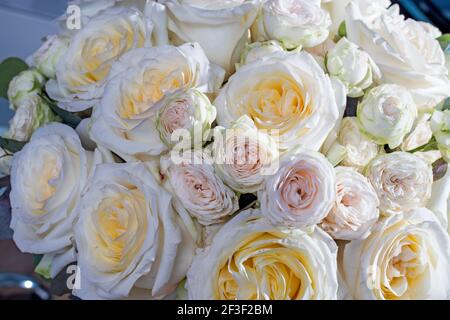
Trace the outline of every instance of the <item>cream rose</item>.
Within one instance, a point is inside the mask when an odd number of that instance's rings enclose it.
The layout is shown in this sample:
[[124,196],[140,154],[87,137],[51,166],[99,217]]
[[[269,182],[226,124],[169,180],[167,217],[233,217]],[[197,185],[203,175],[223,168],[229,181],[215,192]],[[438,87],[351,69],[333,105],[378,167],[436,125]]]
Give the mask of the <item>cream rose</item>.
[[448,71],[445,65],[445,56],[437,40],[418,22],[411,19],[405,19],[399,13],[399,5],[393,5],[373,21],[367,21],[359,6],[351,2],[347,9],[346,18],[347,36],[349,40],[355,43],[370,55],[382,72],[382,81],[397,84],[409,88],[417,105],[420,110],[429,110],[433,108],[450,95],[450,81],[448,77]]
[[349,42],[346,38],[342,38],[336,45],[336,46],[327,53],[326,60],[326,67],[330,75],[338,78],[345,86],[349,96],[354,98],[362,96],[364,94],[364,90],[368,88],[373,84],[374,80],[379,79],[381,76],[379,69],[367,53],[361,50],[353,43]]
[[110,164],[97,166],[92,179],[78,206],[79,220],[74,228],[77,246],[80,287],[74,290],[75,295],[84,299],[117,299],[133,297],[139,292],[141,299],[162,298],[175,291],[178,284],[185,276],[194,255],[196,239],[193,239],[172,206],[172,197],[157,182],[143,164],[136,163],[132,164]]
[[363,239],[369,236],[371,227],[377,222],[379,215],[379,201],[376,192],[368,180],[352,168],[338,167],[336,169],[337,196],[336,201],[332,209],[321,223],[321,227],[335,239],[344,240],[354,240]]
[[299,229],[289,229],[273,226],[256,210],[249,210],[241,213],[226,224],[214,237],[212,245],[197,255],[188,273],[186,288],[190,299],[251,300],[313,300],[336,299],[338,290],[336,261],[337,247],[331,238],[319,228],[306,232]]
[[254,41],[279,40],[287,49],[292,49],[300,46],[305,47],[314,47],[325,41],[328,37],[330,27],[332,22],[328,13],[320,7],[320,1],[300,0],[265,0],[263,3],[257,18],[252,27],[252,37]]
[[318,151],[338,121],[339,113],[334,91],[330,80],[310,54],[303,52],[280,52],[241,67],[230,79],[222,89],[214,104],[217,108],[218,114],[217,120],[219,125],[229,129],[232,123],[244,115],[248,115],[254,122],[257,128],[272,131],[268,133],[279,138],[281,151],[289,150],[299,145]]
[[[158,112],[156,121],[161,140],[169,147],[172,147],[178,142],[174,140],[173,134],[178,130],[187,130],[191,136],[191,141],[200,138],[202,139],[201,144],[206,141],[210,132],[211,126],[215,120],[217,112],[215,107],[211,103],[208,97],[196,89],[188,89],[172,96],[167,97],[163,103],[161,108]],[[198,137],[195,135],[201,135]]]
[[104,85],[112,65],[120,57],[132,49],[142,47],[150,42],[151,32],[147,28],[148,24],[143,14],[132,8],[119,8],[106,10],[91,20],[71,37],[70,45],[65,54],[60,58],[56,68],[56,80],[50,80],[47,84],[47,92],[52,99],[56,100],[61,108],[72,112],[85,110],[92,107],[98,103],[103,94]]
[[283,45],[279,42],[275,40],[270,40],[272,41],[256,42],[246,45],[246,46],[242,54],[239,66],[247,64],[277,52],[281,52],[286,50]]
[[401,145],[407,134],[411,132],[413,126],[418,114],[416,105],[407,89],[396,85],[384,84],[370,90],[358,105],[357,110],[357,117],[362,131],[380,145],[388,144],[392,150]]
[[70,262],[75,260],[75,251],[73,245],[73,227],[76,217],[75,208],[79,202],[80,196],[87,182],[89,171],[88,155],[82,147],[77,134],[70,127],[60,124],[54,123],[41,128],[36,131],[28,144],[19,152],[14,155],[11,178],[12,191],[10,197],[12,213],[11,227],[14,231],[14,241],[21,251],[36,254],[46,254],[52,257],[50,276],[53,277]]
[[432,138],[433,134],[431,129],[430,120],[431,115],[427,113],[419,115],[417,119],[412,130],[405,138],[401,146],[401,151],[411,151],[416,149],[427,144]]
[[432,212],[421,207],[409,213],[404,213],[381,220],[373,230],[371,235],[367,239],[354,241],[345,246],[343,260],[344,277],[353,298],[358,299],[397,300],[448,299],[450,295],[450,277],[448,271],[450,267],[450,241],[447,233],[434,218]]
[[174,194],[176,199],[175,203],[176,207],[179,212],[186,210],[191,216],[197,219],[200,224],[206,226],[223,222],[239,209],[238,198],[234,191],[225,185],[215,172],[212,161],[206,153],[201,150],[190,152],[191,157],[186,157],[179,162],[172,161],[169,156],[161,157],[161,174],[163,177],[164,186]]
[[225,183],[233,189],[241,193],[254,193],[261,189],[264,181],[265,176],[272,175],[277,168],[279,154],[277,142],[273,140],[270,136],[258,130],[250,118],[243,116],[229,129],[218,127],[215,130],[214,141],[211,148],[213,153],[214,161],[214,166],[218,175],[222,178]]
[[361,173],[369,162],[378,155],[380,147],[372,140],[363,134],[360,129],[356,117],[347,117],[343,119],[337,142],[342,145],[345,149],[344,157],[341,163],[342,165],[355,168]]
[[323,155],[317,152],[305,149],[303,150],[297,150],[293,155],[285,155],[280,162],[280,167],[277,173],[266,178],[263,188],[257,195],[260,201],[262,214],[276,225],[282,225],[291,227],[305,227],[314,225],[319,223],[325,218],[332,208],[336,199],[336,175],[333,167]]
[[209,59],[214,63],[219,65],[226,70],[228,77],[234,70],[235,63],[239,62],[240,55],[248,39],[248,31],[256,17],[260,0],[229,0],[225,1],[219,0],[163,0],[159,1],[167,7],[169,20],[168,27],[172,35],[172,40],[176,42],[198,42],[205,51]]
[[382,214],[387,215],[397,214],[402,212],[406,212],[413,209],[425,206],[431,195],[431,189],[433,181],[433,174],[431,166],[423,159],[412,154],[404,152],[395,152],[389,154],[381,155],[374,159],[369,165],[366,170],[366,175],[372,184],[376,191],[380,201],[380,209]]
[[[91,137],[96,142],[115,152],[127,161],[145,161],[168,150],[167,146],[161,139],[157,127],[157,118],[159,109],[164,105],[164,98],[170,98],[180,90],[195,88],[201,92],[214,92],[223,80],[223,71],[211,66],[203,51],[198,44],[185,44],[180,47],[166,46],[132,50],[117,61],[114,65],[106,82],[105,90],[100,102],[96,107],[92,119]],[[207,123],[211,120],[208,116]]]

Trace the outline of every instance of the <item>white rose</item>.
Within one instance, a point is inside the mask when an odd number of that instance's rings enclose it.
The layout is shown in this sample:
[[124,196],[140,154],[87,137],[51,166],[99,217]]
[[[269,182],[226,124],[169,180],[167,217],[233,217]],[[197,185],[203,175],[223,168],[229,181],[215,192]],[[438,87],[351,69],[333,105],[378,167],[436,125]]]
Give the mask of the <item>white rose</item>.
[[416,149],[427,144],[432,138],[433,134],[431,129],[430,120],[431,115],[426,113],[421,115],[420,115],[415,124],[413,129],[410,134],[408,134],[401,145],[401,151],[411,151]]
[[362,11],[353,2],[347,9],[346,23],[348,39],[356,44],[369,54],[381,70],[383,82],[394,83],[411,89],[412,94],[417,105],[420,110],[430,110],[450,95],[450,81],[448,77],[448,71],[445,65],[445,56],[439,44],[421,24],[411,19],[405,20],[403,16],[399,14],[399,5],[394,5],[387,10],[372,22],[367,22]]
[[244,65],[265,57],[274,53],[279,52],[285,51],[284,46],[279,42],[275,40],[260,42],[256,42],[246,45],[246,46],[242,54],[239,66]]
[[240,56],[245,44],[248,39],[248,31],[256,16],[259,3],[260,0],[230,0],[226,1],[220,0],[162,0],[161,3],[166,5],[168,10],[169,22],[168,26],[176,42],[198,42],[205,51],[209,59],[226,70],[228,76],[234,71],[235,63],[239,61]]
[[270,134],[280,139],[280,150],[285,151],[300,145],[318,151],[338,121],[339,113],[334,91],[330,80],[310,54],[303,52],[280,52],[241,67],[230,79],[222,89],[214,104],[217,108],[218,114],[217,120],[219,125],[229,128],[232,123],[244,115],[248,115],[254,122],[258,129],[271,130]]
[[172,135],[178,130],[183,129],[189,131],[192,141],[196,138],[195,135],[200,134],[202,139],[206,140],[210,131],[212,123],[215,121],[217,112],[215,107],[211,103],[208,97],[196,89],[188,89],[172,96],[167,97],[158,113],[156,122],[158,131],[161,139],[168,147],[173,147],[177,142],[172,140]]
[[77,246],[80,287],[74,290],[75,295],[84,299],[119,299],[135,295],[137,291],[142,293],[141,298],[162,298],[175,291],[178,284],[185,276],[194,255],[195,241],[189,234],[172,206],[170,194],[163,190],[143,164],[136,163],[132,164],[109,164],[97,166],[90,185],[79,202],[78,211],[80,216],[75,228],[75,233]]
[[445,176],[438,180],[433,182],[431,198],[427,204],[427,208],[431,210],[434,213],[444,229],[448,229],[450,227],[449,223],[450,213],[449,208],[450,186],[450,171],[447,166],[447,170]]
[[20,73],[10,81],[7,94],[11,109],[15,110],[26,101],[35,96],[40,94],[45,83],[45,77],[35,69],[29,69]]
[[161,158],[161,173],[166,188],[173,193],[176,199],[175,203],[177,211],[181,212],[185,210],[193,217],[197,219],[200,224],[206,226],[223,222],[239,209],[238,197],[233,190],[226,186],[215,172],[212,164],[212,160],[201,150],[190,153],[192,157],[182,159],[178,164],[167,156]]
[[412,154],[404,152],[395,152],[389,154],[381,155],[374,159],[369,165],[366,170],[366,175],[372,184],[376,191],[380,201],[380,209],[382,214],[387,215],[397,214],[401,212],[406,212],[413,209],[425,206],[431,195],[431,189],[433,181],[433,174],[431,166],[424,160]]
[[450,242],[448,234],[433,217],[433,213],[426,209],[421,208],[408,213],[404,213],[381,220],[372,231],[371,235],[367,239],[353,241],[345,246],[343,261],[344,276],[352,295],[356,299],[399,300],[446,299],[450,298],[450,278],[448,270],[450,269]]
[[47,37],[42,45],[32,56],[28,58],[28,64],[36,68],[40,72],[48,78],[55,78],[56,74],[56,68],[59,61],[62,56],[66,51],[70,43],[70,39],[63,36],[53,35]]
[[161,139],[156,125],[158,112],[160,105],[164,104],[164,98],[168,97],[180,90],[195,88],[202,92],[214,92],[223,79],[223,70],[219,70],[211,66],[203,51],[198,44],[185,44],[179,47],[165,46],[132,50],[122,57],[114,64],[110,75],[106,80],[105,90],[100,102],[94,110],[92,121],[91,136],[94,141],[116,153],[127,161],[146,160],[150,157],[159,155],[169,149]]
[[365,89],[369,88],[373,83],[374,79],[379,79],[381,76],[379,69],[367,53],[359,49],[355,44],[350,42],[344,37],[337,44],[333,49],[328,52],[326,60],[326,67],[330,75],[334,76],[343,82],[346,87],[348,92],[348,96],[355,98],[363,95]]
[[371,227],[377,222],[379,215],[379,201],[376,192],[368,180],[352,168],[338,167],[336,169],[337,196],[336,201],[332,209],[327,216],[321,223],[321,227],[335,239],[346,240],[352,240],[363,239],[369,236]]
[[343,119],[338,138],[338,143],[342,145],[345,149],[345,153],[341,164],[345,166],[353,167],[361,173],[369,162],[378,155],[380,147],[365,135],[361,133],[356,117],[347,117]]
[[405,88],[397,85],[384,84],[370,90],[358,105],[357,110],[357,117],[362,131],[380,145],[388,144],[392,150],[401,145],[406,135],[411,132],[413,126],[418,114],[417,108],[411,95]]
[[112,65],[117,59],[132,49],[145,46],[150,40],[151,35],[148,29],[148,20],[138,11],[132,8],[108,9],[94,18],[72,36],[69,47],[64,55],[60,58],[56,68],[56,80],[50,80],[47,84],[47,92],[52,99],[56,100],[61,108],[72,112],[85,110],[97,104],[102,96],[105,83]]
[[11,171],[13,156],[9,151],[2,148],[0,148],[0,178],[2,178],[10,175]]
[[21,101],[20,107],[16,111],[13,118],[9,121],[9,129],[7,133],[7,137],[18,141],[28,141],[31,137],[34,131],[40,127],[48,123],[60,120],[52,111],[45,101],[39,95],[32,95],[26,100]]
[[252,27],[252,37],[254,41],[279,40],[287,49],[292,49],[300,46],[305,47],[313,47],[323,42],[328,38],[330,26],[332,22],[329,14],[325,10],[321,9],[319,3],[307,0],[265,0],[257,18]]
[[297,150],[295,154],[284,156],[280,162],[280,167],[277,173],[266,178],[263,188],[258,194],[258,198],[261,204],[261,210],[263,215],[276,225],[282,225],[291,227],[308,227],[319,223],[327,216],[334,204],[336,199],[336,175],[333,167],[323,155],[317,152],[305,149],[303,150]]
[[345,10],[349,3],[352,2],[353,4],[358,6],[361,11],[365,21],[371,22],[377,18],[391,5],[391,1],[387,0],[322,0],[322,7],[330,13],[333,22],[332,27],[332,34],[334,35],[338,34],[338,30],[341,25],[345,20],[346,15]]
[[308,233],[299,229],[290,229],[272,226],[257,210],[249,210],[241,213],[226,224],[215,236],[210,247],[197,255],[188,273],[186,288],[190,299],[251,300],[323,300],[336,299],[338,290],[336,261],[337,247],[331,238],[319,228],[315,228]]
[[251,119],[246,116],[242,116],[229,130],[218,126],[215,130],[214,141],[211,148],[214,156],[214,166],[218,175],[222,178],[225,183],[233,189],[241,193],[253,193],[261,189],[264,181],[265,176],[272,174],[276,168],[278,156],[279,156],[277,143],[268,135],[257,129]]
[[12,216],[11,227],[14,231],[14,240],[19,249],[24,252],[36,254],[46,254],[54,257],[49,275],[53,277],[70,262],[75,260],[75,251],[73,247],[73,225],[76,218],[75,208],[88,178],[89,168],[86,151],[82,147],[77,134],[70,127],[60,124],[54,123],[39,129],[35,132],[30,142],[19,152],[15,154],[12,167],[11,182],[12,189],[10,197],[12,210]]
[[450,162],[450,110],[439,111],[435,110],[433,114],[431,121],[431,128],[434,136],[438,144],[440,150],[444,159],[448,162]]

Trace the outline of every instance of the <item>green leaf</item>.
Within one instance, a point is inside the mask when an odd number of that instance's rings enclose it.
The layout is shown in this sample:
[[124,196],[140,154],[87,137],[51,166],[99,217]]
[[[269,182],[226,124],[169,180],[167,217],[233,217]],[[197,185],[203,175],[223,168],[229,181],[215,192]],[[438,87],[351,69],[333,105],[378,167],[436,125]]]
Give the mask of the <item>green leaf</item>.
[[440,44],[442,49],[445,50],[450,44],[450,33],[446,33],[448,34],[444,34],[436,39],[440,42]]
[[344,20],[340,25],[338,30],[338,34],[340,38],[345,37],[347,36],[346,23]]
[[0,96],[6,99],[8,99],[7,93],[9,84],[13,78],[21,72],[29,68],[27,64],[22,60],[18,58],[11,57],[3,61],[0,65]]
[[26,142],[19,141],[11,139],[0,137],[0,147],[9,151],[13,153],[15,153],[21,150],[26,144]]
[[63,123],[67,124],[68,125],[74,129],[77,127],[82,120],[82,118],[72,113],[62,109],[58,107],[56,103],[44,95],[40,96],[45,100],[51,110],[62,119]]

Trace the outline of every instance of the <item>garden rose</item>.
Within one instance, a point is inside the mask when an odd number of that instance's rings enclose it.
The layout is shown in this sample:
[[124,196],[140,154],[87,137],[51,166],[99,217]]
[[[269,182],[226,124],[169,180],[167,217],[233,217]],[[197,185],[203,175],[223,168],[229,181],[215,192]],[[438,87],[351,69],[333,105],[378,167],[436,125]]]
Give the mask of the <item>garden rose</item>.
[[353,169],[344,167],[336,167],[336,172],[337,194],[336,201],[333,207],[321,224],[321,227],[335,239],[346,240],[354,240],[366,238],[370,234],[370,230],[377,221],[379,216],[379,201],[376,192],[368,180],[362,175]]
[[74,294],[83,299],[117,299],[137,296],[143,299],[162,298],[173,292],[184,277],[194,255],[195,241],[188,232],[181,219],[173,209],[170,194],[163,190],[143,164],[136,163],[132,164],[107,164],[97,166],[92,179],[78,206],[79,219],[75,228],[78,256],[80,287],[74,290]]
[[258,210],[249,210],[241,213],[223,226],[215,236],[210,247],[197,255],[188,273],[186,286],[189,299],[250,300],[309,300],[336,299],[338,290],[336,261],[337,247],[331,238],[318,227],[307,233],[299,229],[288,229],[271,225],[267,220],[263,218]]
[[300,145],[318,151],[329,134],[333,129],[339,118],[339,111],[331,82],[310,54],[303,52],[280,52],[241,67],[230,79],[222,89],[214,104],[217,108],[218,114],[217,120],[219,125],[226,128],[231,127],[232,123],[244,115],[250,116],[258,129],[268,130],[270,134],[279,138],[281,151],[290,150]]
[[331,23],[330,15],[320,7],[320,1],[298,0],[266,0],[263,3],[257,18],[252,27],[252,37],[254,41],[278,40],[288,49],[292,49],[300,46],[305,47],[313,47],[323,42],[328,38]]
[[433,181],[433,175],[431,165],[421,158],[409,153],[403,152],[395,152],[389,154],[381,155],[375,158],[366,169],[366,175],[372,184],[376,191],[380,201],[380,209],[382,214],[387,215],[396,214],[409,211],[413,209],[425,206],[431,195],[431,189]]
[[403,213],[383,219],[378,223],[368,238],[364,240],[355,240],[345,246],[343,260],[344,277],[353,298],[358,299],[389,300],[448,299],[450,295],[450,279],[448,271],[450,267],[450,241],[448,235],[435,219],[432,212],[423,208],[418,208],[409,213]]
[[7,94],[10,104],[10,108],[15,111],[20,106],[28,101],[34,97],[40,95],[45,82],[45,77],[35,69],[29,69],[20,73],[12,79],[9,85]]
[[70,43],[70,38],[63,36],[56,35],[52,35],[47,37],[42,45],[32,56],[28,58],[28,64],[34,67],[41,73],[48,78],[55,78],[56,74],[56,68],[59,61],[62,56],[66,51]]
[[266,178],[263,188],[258,194],[261,205],[261,210],[263,215],[276,225],[280,225],[296,227],[305,227],[317,224],[323,220],[330,211],[334,204],[336,199],[336,175],[333,167],[323,155],[317,152],[304,149],[285,156],[280,160],[280,167],[277,173]]

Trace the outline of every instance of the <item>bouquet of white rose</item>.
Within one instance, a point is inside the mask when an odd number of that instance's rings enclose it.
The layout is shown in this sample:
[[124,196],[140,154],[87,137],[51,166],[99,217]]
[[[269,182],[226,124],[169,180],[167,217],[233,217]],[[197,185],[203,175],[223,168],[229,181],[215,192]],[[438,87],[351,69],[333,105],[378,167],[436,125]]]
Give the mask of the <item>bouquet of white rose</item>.
[[0,139],[1,173],[10,177],[13,239],[21,251],[42,256],[35,271],[49,280],[75,266],[76,278],[68,287],[74,296],[88,299],[450,299],[450,244],[447,201],[450,193],[450,99],[450,37],[429,24],[407,19],[387,0],[74,0],[60,21],[61,33],[49,36],[40,49],[25,62],[13,57],[0,64],[1,92],[15,112],[8,132]]

